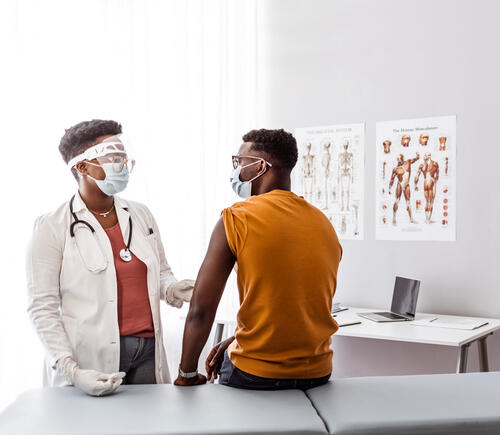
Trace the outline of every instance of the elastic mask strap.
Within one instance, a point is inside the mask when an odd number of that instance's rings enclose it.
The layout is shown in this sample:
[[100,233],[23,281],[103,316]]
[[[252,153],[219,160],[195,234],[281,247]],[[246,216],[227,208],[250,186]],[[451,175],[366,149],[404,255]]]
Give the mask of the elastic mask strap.
[[[252,179],[247,181],[249,183],[253,181],[258,178],[266,172],[267,172],[267,164],[264,159],[265,165],[265,169],[262,173],[257,175],[253,178]],[[247,167],[251,166],[260,162],[262,160],[258,160],[250,164],[246,165],[240,168],[243,169]],[[241,171],[240,169],[240,173],[241,175]]]
[[[95,166],[100,167],[104,169],[102,165],[103,164],[97,164],[89,161],[85,161],[86,164],[89,164]],[[87,176],[95,181],[97,181],[95,178],[88,174],[85,176]],[[103,180],[98,180],[99,181],[105,181]],[[105,175],[105,179],[106,179],[106,173]],[[77,171],[78,173],[78,170]]]

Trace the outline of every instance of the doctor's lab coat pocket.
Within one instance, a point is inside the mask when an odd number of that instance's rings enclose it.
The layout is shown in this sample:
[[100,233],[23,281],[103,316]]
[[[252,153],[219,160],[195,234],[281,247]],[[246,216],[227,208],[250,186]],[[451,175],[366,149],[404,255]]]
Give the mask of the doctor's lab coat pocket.
[[77,250],[84,265],[88,270],[94,273],[100,272],[106,269],[107,265],[107,260],[102,248],[96,235],[88,229],[84,227],[80,227],[75,233],[75,237],[74,238]]

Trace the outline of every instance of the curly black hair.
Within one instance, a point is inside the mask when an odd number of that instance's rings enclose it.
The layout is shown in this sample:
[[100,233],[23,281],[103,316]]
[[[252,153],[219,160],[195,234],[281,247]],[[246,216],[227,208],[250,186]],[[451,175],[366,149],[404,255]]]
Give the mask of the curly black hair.
[[274,167],[279,170],[291,171],[296,164],[298,157],[298,153],[296,140],[291,133],[286,132],[282,129],[274,130],[261,129],[257,130],[253,130],[244,135],[242,139],[246,142],[252,142],[251,150],[262,151],[269,155],[273,161]]
[[[81,153],[94,144],[97,138],[107,135],[114,135],[122,133],[122,125],[112,120],[103,120],[93,119],[95,120],[81,122],[65,130],[65,133],[60,141],[59,150],[66,164],[74,157]],[[71,170],[75,178],[78,180],[77,170],[73,167]]]

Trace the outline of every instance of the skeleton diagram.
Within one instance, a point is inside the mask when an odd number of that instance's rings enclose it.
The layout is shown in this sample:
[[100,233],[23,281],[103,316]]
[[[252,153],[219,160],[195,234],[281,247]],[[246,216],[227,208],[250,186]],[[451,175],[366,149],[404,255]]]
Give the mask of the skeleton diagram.
[[353,204],[354,214],[355,219],[354,230],[354,235],[358,235],[359,234],[358,225],[358,213],[359,205],[357,204]]
[[448,175],[448,171],[449,165],[448,167],[449,162],[449,158],[447,157],[445,157],[445,175]]
[[385,181],[386,173],[386,167],[387,163],[385,160],[383,163],[383,178]]
[[346,216],[344,216],[342,217],[341,226],[341,233],[344,234],[346,233],[347,229]]
[[329,194],[328,185],[329,178],[330,172],[330,166],[331,156],[330,151],[331,143],[327,142],[323,144],[322,166],[324,167],[325,175],[325,189],[324,193],[325,199],[324,209],[328,209]]
[[424,177],[424,196],[426,200],[425,212],[426,216],[426,223],[428,224],[432,223],[431,218],[434,200],[436,195],[436,187],[439,176],[439,164],[431,159],[431,153],[426,153],[424,156],[424,163],[420,165],[415,180],[415,190],[418,190],[418,182],[421,173]]
[[429,135],[424,133],[420,135],[419,140],[420,145],[425,146],[427,146],[429,138]]
[[416,153],[416,157],[412,159],[404,160],[404,157],[401,153],[398,157],[397,162],[398,165],[393,169],[391,179],[389,185],[389,194],[391,194],[391,189],[395,179],[397,176],[398,181],[395,194],[395,200],[393,208],[393,225],[396,226],[396,215],[400,199],[403,192],[406,200],[407,209],[411,223],[417,223],[412,216],[410,197],[411,190],[410,187],[411,165],[420,159],[419,153]]
[[386,154],[390,153],[391,141],[387,140],[386,140],[383,142],[384,152]]
[[440,137],[439,140],[439,151],[445,151],[446,149],[446,145],[447,137]]
[[350,194],[351,183],[355,182],[354,181],[354,176],[353,165],[354,159],[352,153],[348,151],[349,144],[349,140],[345,138],[344,145],[344,152],[339,154],[339,160],[338,181],[340,185],[341,193],[341,211],[345,210],[349,211]]
[[315,180],[315,169],[314,160],[315,156],[311,152],[311,142],[306,144],[307,153],[302,156],[303,160],[303,170],[302,179],[304,196],[306,200],[312,203]]
[[408,135],[403,135],[401,139],[401,145],[404,147],[408,147],[410,143],[411,139],[412,138]]

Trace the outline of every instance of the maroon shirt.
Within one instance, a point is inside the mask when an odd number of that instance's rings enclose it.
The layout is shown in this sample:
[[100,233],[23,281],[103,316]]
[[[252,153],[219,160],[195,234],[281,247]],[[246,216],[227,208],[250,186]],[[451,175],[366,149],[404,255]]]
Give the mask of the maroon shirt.
[[105,229],[112,246],[117,279],[118,320],[119,324],[120,336],[154,337],[154,328],[148,292],[147,279],[147,266],[132,253],[132,260],[128,262],[123,261],[120,257],[120,251],[126,247],[119,224],[118,223],[112,227]]

